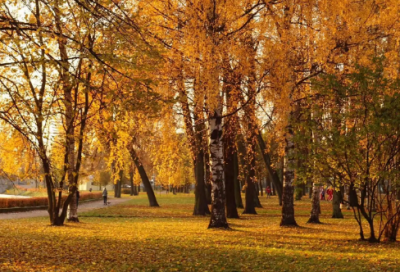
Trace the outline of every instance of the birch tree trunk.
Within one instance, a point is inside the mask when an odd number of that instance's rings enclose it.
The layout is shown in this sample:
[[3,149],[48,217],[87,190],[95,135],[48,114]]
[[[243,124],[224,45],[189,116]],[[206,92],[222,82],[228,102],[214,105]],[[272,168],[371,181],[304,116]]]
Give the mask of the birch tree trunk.
[[294,150],[295,146],[293,140],[294,134],[293,129],[291,123],[293,119],[294,114],[292,111],[289,115],[289,123],[287,127],[286,138],[285,156],[284,165],[284,178],[282,200],[282,217],[281,221],[280,226],[297,226],[294,215],[294,164],[295,166]]
[[318,183],[317,185],[314,181],[312,189],[312,200],[311,198],[312,205],[311,214],[309,220],[306,222],[309,223],[321,223],[319,219],[320,209],[320,194]]
[[222,106],[214,110],[214,116],[210,120],[210,146],[211,168],[212,177],[211,179],[212,185],[212,189],[211,194],[212,200],[211,217],[210,222],[208,228],[229,228],[226,218],[225,209],[225,196],[224,173],[223,151],[222,132]]

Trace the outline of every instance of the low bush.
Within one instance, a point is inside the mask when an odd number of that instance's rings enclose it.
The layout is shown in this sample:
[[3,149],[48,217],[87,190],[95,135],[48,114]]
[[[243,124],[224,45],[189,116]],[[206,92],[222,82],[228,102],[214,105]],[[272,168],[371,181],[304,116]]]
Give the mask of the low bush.
[[295,200],[299,201],[300,200],[302,199],[303,193],[303,189],[301,188],[296,188],[295,191]]
[[[0,198],[0,208],[27,207],[46,206],[48,205],[48,201],[47,197],[34,197],[30,198]],[[80,201],[82,201],[92,199],[101,199],[102,197],[102,192],[82,192],[84,193],[80,193]],[[66,199],[67,195],[64,194],[63,198],[63,202]]]

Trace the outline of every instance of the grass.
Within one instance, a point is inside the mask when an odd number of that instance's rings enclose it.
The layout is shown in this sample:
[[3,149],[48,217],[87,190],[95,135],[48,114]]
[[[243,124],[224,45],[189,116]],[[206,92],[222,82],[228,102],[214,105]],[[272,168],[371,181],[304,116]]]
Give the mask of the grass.
[[315,225],[306,224],[310,209],[309,199],[295,202],[296,219],[300,227],[294,228],[279,228],[280,210],[276,198],[268,199],[262,198],[263,209],[258,209],[258,215],[242,215],[240,219],[229,219],[231,230],[207,230],[209,217],[192,217],[193,195],[157,195],[161,208],[150,208],[144,193],[137,197],[123,196],[132,199],[122,204],[81,214],[81,223],[69,223],[62,227],[48,227],[48,218],[38,218],[0,221],[0,271],[201,271],[400,271],[400,243],[388,243],[374,244],[358,241],[358,228],[350,212],[345,211],[345,219],[331,219],[331,204],[326,202],[322,204],[322,220],[325,224]]

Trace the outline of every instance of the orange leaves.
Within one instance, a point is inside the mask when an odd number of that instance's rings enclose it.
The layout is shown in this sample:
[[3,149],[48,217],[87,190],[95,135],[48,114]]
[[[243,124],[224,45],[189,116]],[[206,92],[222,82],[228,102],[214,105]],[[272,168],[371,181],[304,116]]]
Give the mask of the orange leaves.
[[175,196],[171,194],[158,196],[161,208],[148,207],[145,193],[128,202],[123,204],[89,212],[80,217],[82,223],[72,224],[68,223],[63,227],[47,227],[45,218],[0,221],[2,232],[0,236],[0,270],[23,271],[203,271],[329,271],[396,271],[399,260],[400,248],[395,244],[370,244],[357,241],[357,227],[350,212],[344,210],[346,219],[331,219],[331,203],[321,202],[323,225],[305,225],[309,211],[309,200],[296,201],[296,217],[303,228],[279,228],[280,208],[275,197],[269,200],[261,199],[264,208],[258,210],[259,215],[243,215],[241,219],[230,219],[232,231],[206,230],[209,218],[192,217],[193,195],[179,194]]

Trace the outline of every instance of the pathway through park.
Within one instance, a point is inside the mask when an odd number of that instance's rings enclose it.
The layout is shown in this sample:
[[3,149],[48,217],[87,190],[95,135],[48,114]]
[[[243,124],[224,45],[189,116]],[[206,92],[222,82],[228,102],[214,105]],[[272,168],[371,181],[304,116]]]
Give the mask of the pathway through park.
[[[7,213],[0,213],[0,220],[5,219],[11,219],[30,218],[35,217],[48,216],[48,214],[47,210],[36,210],[32,211],[23,212]],[[101,200],[84,203],[79,204],[79,208],[78,212],[85,212],[105,207],[103,203],[103,202],[102,198]],[[108,202],[110,202],[110,206],[111,206],[125,202],[131,200],[128,198],[110,198],[109,197]]]

